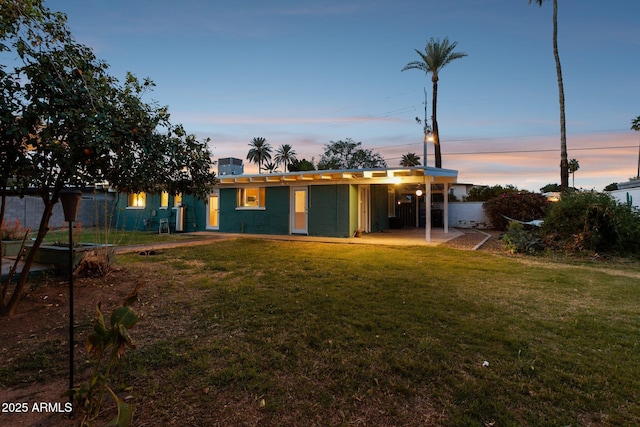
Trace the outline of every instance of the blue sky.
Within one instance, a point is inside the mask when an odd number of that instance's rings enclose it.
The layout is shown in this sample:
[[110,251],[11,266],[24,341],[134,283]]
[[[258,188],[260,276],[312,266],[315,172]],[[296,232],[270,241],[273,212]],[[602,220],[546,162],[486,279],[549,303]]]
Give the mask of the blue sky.
[[[141,78],[150,77],[158,85],[151,98],[170,107],[174,121],[183,123],[189,132],[212,139],[211,148],[216,158],[233,156],[245,159],[252,137],[264,137],[274,148],[291,143],[299,158],[318,159],[327,143],[349,137],[380,153],[392,167],[409,151],[422,156],[422,129],[414,117],[424,117],[424,87],[428,90],[430,111],[431,81],[419,70],[400,71],[409,62],[419,58],[413,49],[423,49],[429,37],[450,38],[468,57],[452,62],[439,75],[438,119],[443,150],[443,167],[459,170],[459,181],[481,184],[512,184],[535,191],[549,182],[559,182],[559,121],[557,85],[552,48],[552,3],[530,6],[527,0],[413,0],[233,1],[101,0],[48,0],[49,8],[67,13],[73,34],[110,65],[112,74],[122,79],[128,70]],[[610,182],[622,182],[636,174],[640,134],[629,130],[631,119],[640,115],[639,55],[640,51],[640,1],[561,0],[559,7],[559,47],[565,87],[569,157],[578,159],[581,166],[574,179],[577,187],[601,189]],[[429,147],[428,165],[433,166],[433,146]],[[245,172],[257,172],[256,166],[245,163]]]

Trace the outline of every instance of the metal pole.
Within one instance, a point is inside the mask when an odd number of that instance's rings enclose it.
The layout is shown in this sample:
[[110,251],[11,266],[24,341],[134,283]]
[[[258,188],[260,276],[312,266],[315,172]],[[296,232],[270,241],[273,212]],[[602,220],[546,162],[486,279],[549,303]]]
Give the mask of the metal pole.
[[423,142],[424,148],[423,146],[424,159],[423,164],[426,169],[427,165],[427,155],[428,133],[428,128],[429,130],[427,119],[427,92],[425,87],[424,91],[425,99],[424,103],[425,107],[424,117],[423,138]]
[[74,311],[73,288],[73,232],[72,221],[69,221],[69,388],[70,392],[69,397],[69,401],[73,409],[74,390],[73,392],[74,382]]
[[70,416],[73,416],[73,406],[74,394],[73,390],[74,384],[74,317],[73,286],[73,229],[72,223],[76,221],[78,210],[82,195],[81,190],[66,189],[62,189],[59,194],[63,209],[65,218],[69,223],[69,264],[68,268],[69,278],[69,402],[71,406]]

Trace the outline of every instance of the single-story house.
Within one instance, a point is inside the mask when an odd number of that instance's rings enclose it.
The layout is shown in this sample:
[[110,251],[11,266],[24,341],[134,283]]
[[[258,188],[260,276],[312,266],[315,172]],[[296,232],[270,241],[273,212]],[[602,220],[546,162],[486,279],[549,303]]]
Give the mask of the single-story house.
[[359,233],[377,232],[400,226],[426,226],[429,231],[432,225],[443,227],[448,232],[448,197],[442,197],[443,209],[424,209],[425,201],[432,207],[432,194],[448,194],[449,188],[457,181],[457,171],[427,167],[388,168],[341,170],[323,170],[262,174],[220,175],[218,184],[206,202],[189,197],[173,196],[166,193],[149,195],[141,194],[122,194],[118,200],[119,225],[128,229],[170,231],[201,231],[208,230],[229,233],[274,234],[278,235],[297,234],[332,237],[349,237]]

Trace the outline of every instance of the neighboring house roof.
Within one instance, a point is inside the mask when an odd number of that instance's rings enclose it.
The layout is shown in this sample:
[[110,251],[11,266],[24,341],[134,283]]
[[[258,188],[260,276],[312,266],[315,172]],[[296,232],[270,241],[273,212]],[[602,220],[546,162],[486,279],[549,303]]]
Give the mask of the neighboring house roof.
[[640,179],[634,179],[623,183],[619,183],[617,184],[618,188],[618,190],[622,190],[627,189],[636,188],[640,187]]
[[320,170],[279,173],[240,175],[219,176],[219,187],[235,187],[239,185],[272,184],[286,185],[319,183],[328,184],[333,183],[374,184],[425,183],[427,179],[433,183],[456,183],[458,170],[424,167],[399,167],[397,168],[382,168],[339,170]]

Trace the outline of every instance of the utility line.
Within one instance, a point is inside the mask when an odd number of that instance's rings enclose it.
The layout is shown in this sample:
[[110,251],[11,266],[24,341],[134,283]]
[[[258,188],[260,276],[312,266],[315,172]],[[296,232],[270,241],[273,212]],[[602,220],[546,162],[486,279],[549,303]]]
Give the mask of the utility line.
[[[497,140],[501,139],[508,140],[508,139],[513,140],[537,138],[543,138],[551,136],[555,136],[555,134],[546,134],[544,135],[500,136],[496,137],[488,137],[466,138],[452,139],[440,140],[446,144],[453,143],[477,141],[490,140]],[[572,136],[602,133],[625,132],[627,129],[615,129],[613,130],[595,130],[572,134]],[[421,145],[423,142],[411,142],[413,143],[393,144],[376,147],[379,149],[384,149],[404,146]],[[576,149],[572,148],[569,150],[579,150],[590,149],[588,148],[578,148]],[[600,147],[596,149],[617,148],[615,147]],[[473,153],[459,153],[462,154],[475,154]],[[628,148],[630,147],[624,146],[623,148]]]
[[411,111],[415,109],[418,105],[414,105],[412,106],[404,107],[375,115],[350,120],[327,126],[327,127],[331,128],[342,127],[360,123],[382,118],[390,117]]
[[[443,153],[443,157],[449,156],[462,155],[474,155],[497,154],[531,153],[544,152],[559,152],[561,149],[537,149],[533,150],[513,150],[493,151],[469,152]],[[604,150],[637,148],[637,145],[628,145],[624,146],[600,147],[584,147],[572,148],[568,151],[570,151]],[[393,157],[385,159],[389,160],[393,160],[403,158],[401,157]],[[414,144],[417,145],[418,143]]]
[[[466,152],[450,153],[446,153],[446,155],[465,155],[488,154],[500,154],[523,153],[548,152],[559,152],[561,149],[537,149],[533,150],[508,150],[500,151]],[[596,147],[584,147],[572,148],[567,151],[576,151],[599,150],[624,149],[631,148],[637,148],[637,145],[628,145],[626,146],[618,146]]]

